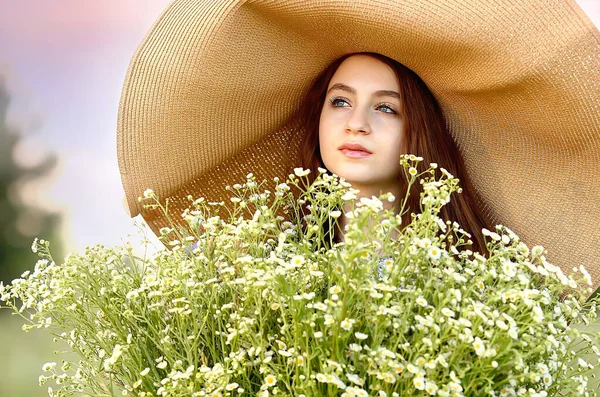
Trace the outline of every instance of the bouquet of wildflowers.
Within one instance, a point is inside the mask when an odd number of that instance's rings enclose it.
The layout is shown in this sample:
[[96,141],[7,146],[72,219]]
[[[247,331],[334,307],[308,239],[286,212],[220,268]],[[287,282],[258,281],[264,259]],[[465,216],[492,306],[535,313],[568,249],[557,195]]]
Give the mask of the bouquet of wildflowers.
[[[441,220],[440,210],[460,188],[455,177],[434,165],[418,172],[420,158],[405,156],[402,161],[409,184],[423,183],[420,212],[413,214],[411,224],[401,225],[401,215],[383,209],[382,200],[396,200],[391,195],[359,200],[346,182],[320,169],[316,181],[308,186],[305,170],[299,169],[271,192],[249,175],[245,184],[231,187],[231,205],[195,200],[183,215],[191,227],[186,231],[171,227],[161,231],[171,248],[146,259],[135,256],[129,246],[112,248],[94,246],[81,255],[68,255],[62,264],[52,261],[47,241],[36,241],[33,248],[41,257],[34,270],[0,289],[1,301],[28,321],[24,329],[46,328],[78,355],[78,360],[46,363],[40,383],[52,382],[49,395],[220,396],[252,395],[265,396],[597,396],[590,374],[599,361],[599,334],[579,332],[573,325],[595,321],[598,302],[583,303],[591,279],[583,267],[568,275],[546,261],[542,246],[528,247],[506,227],[483,231],[489,252],[486,256],[468,250],[469,236],[458,224]],[[350,208],[343,242],[337,244],[325,230],[332,230],[342,207]],[[162,205],[150,190],[144,194],[155,208]],[[300,198],[292,194],[291,189],[300,189]]]

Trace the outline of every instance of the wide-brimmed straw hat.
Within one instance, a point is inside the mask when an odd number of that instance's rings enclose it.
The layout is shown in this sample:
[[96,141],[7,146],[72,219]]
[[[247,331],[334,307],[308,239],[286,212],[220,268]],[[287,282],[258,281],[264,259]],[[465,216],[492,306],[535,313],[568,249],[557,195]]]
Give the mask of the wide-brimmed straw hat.
[[484,210],[494,222],[508,226],[530,245],[541,244],[549,250],[548,258],[568,272],[572,266],[585,265],[599,286],[600,276],[600,33],[573,0],[393,0],[175,0],[168,6],[135,53],[125,80],[118,121],[118,158],[130,216],[141,214],[154,231],[168,224],[159,212],[144,209],[138,198],[150,187],[164,200],[170,197],[171,218],[181,222],[179,215],[189,204],[188,195],[216,200],[227,198],[224,186],[242,182],[250,171],[260,179],[283,178],[299,164],[298,145],[302,132],[292,128],[292,118],[314,77],[330,63],[346,53],[377,52],[399,61],[420,75],[440,102],[452,134],[461,151],[474,186],[484,202]]

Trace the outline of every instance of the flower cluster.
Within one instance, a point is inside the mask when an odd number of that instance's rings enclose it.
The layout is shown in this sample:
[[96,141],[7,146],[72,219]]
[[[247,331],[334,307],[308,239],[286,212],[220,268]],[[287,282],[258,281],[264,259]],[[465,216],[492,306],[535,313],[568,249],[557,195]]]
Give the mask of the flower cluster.
[[[523,396],[596,395],[590,374],[600,358],[600,335],[578,331],[574,325],[596,320],[598,301],[585,302],[591,278],[582,266],[569,275],[547,261],[543,247],[530,248],[505,226],[483,231],[489,252],[486,256],[469,250],[469,234],[456,223],[439,218],[440,210],[460,190],[457,179],[434,164],[422,171],[419,157],[407,156],[402,159],[408,184],[423,183],[420,211],[404,226],[401,215],[407,199],[400,203],[400,213],[385,209],[384,201],[396,201],[392,195],[360,199],[345,181],[320,169],[315,182],[308,185],[308,170],[298,169],[270,192],[250,174],[245,184],[231,186],[231,203],[214,203],[198,198],[184,214],[190,229],[165,228],[161,232],[169,248],[149,257],[137,257],[130,247],[90,247],[81,255],[69,254],[61,264],[52,261],[47,241],[36,241],[33,248],[41,257],[34,270],[0,289],[0,300],[26,320],[25,329],[46,328],[80,357],[77,362],[46,363],[40,384],[55,380],[49,395],[222,396],[246,395],[271,396]],[[347,218],[343,242],[336,242],[331,232],[342,215]],[[143,195],[156,207],[162,206],[150,190]]]

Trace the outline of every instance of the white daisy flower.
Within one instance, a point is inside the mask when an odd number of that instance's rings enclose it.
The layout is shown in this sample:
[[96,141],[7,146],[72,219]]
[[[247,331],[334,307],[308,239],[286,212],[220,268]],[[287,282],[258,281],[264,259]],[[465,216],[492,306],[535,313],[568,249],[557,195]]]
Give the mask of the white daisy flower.
[[416,389],[419,390],[424,390],[425,388],[425,382],[424,378],[420,377],[416,377],[413,379],[413,383]]
[[444,307],[445,308],[442,308],[441,312],[444,316],[449,317],[453,317],[455,316],[455,312],[452,310],[448,308]]
[[438,247],[434,246],[431,246],[428,251],[428,257],[433,260],[435,260],[439,259],[441,255],[441,251]]
[[484,342],[478,337],[477,336],[472,344],[474,348],[476,353],[478,356],[482,356],[485,354],[486,350]]
[[344,330],[349,331],[351,330],[355,321],[356,320],[350,319],[344,319],[341,323],[340,325]]
[[274,386],[277,382],[277,380],[275,376],[271,374],[270,374],[266,376],[264,380],[264,384],[268,387],[270,387]]

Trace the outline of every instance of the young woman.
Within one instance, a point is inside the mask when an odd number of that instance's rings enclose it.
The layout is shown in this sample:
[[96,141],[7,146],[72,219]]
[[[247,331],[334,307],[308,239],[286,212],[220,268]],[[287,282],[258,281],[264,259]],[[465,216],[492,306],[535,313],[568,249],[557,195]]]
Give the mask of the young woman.
[[[314,81],[301,107],[299,116],[305,133],[301,146],[302,167],[313,170],[321,167],[342,177],[359,191],[358,197],[377,197],[389,191],[396,197],[403,197],[405,192],[402,169],[399,163],[401,154],[412,154],[423,157],[425,164],[436,163],[461,180],[463,192],[454,196],[450,203],[443,208],[442,216],[447,220],[456,221],[472,235],[472,250],[484,252],[485,246],[480,230],[490,225],[480,209],[477,195],[470,183],[460,154],[446,127],[444,116],[435,98],[421,79],[414,73],[393,59],[374,53],[356,53],[340,57],[324,69]],[[418,210],[420,185],[415,183],[409,198],[409,208],[413,211]],[[385,204],[389,207],[400,205],[397,201]],[[404,224],[408,223],[410,211],[405,214]],[[346,218],[342,217],[339,227],[344,227]],[[337,241],[342,238],[338,230]]]

